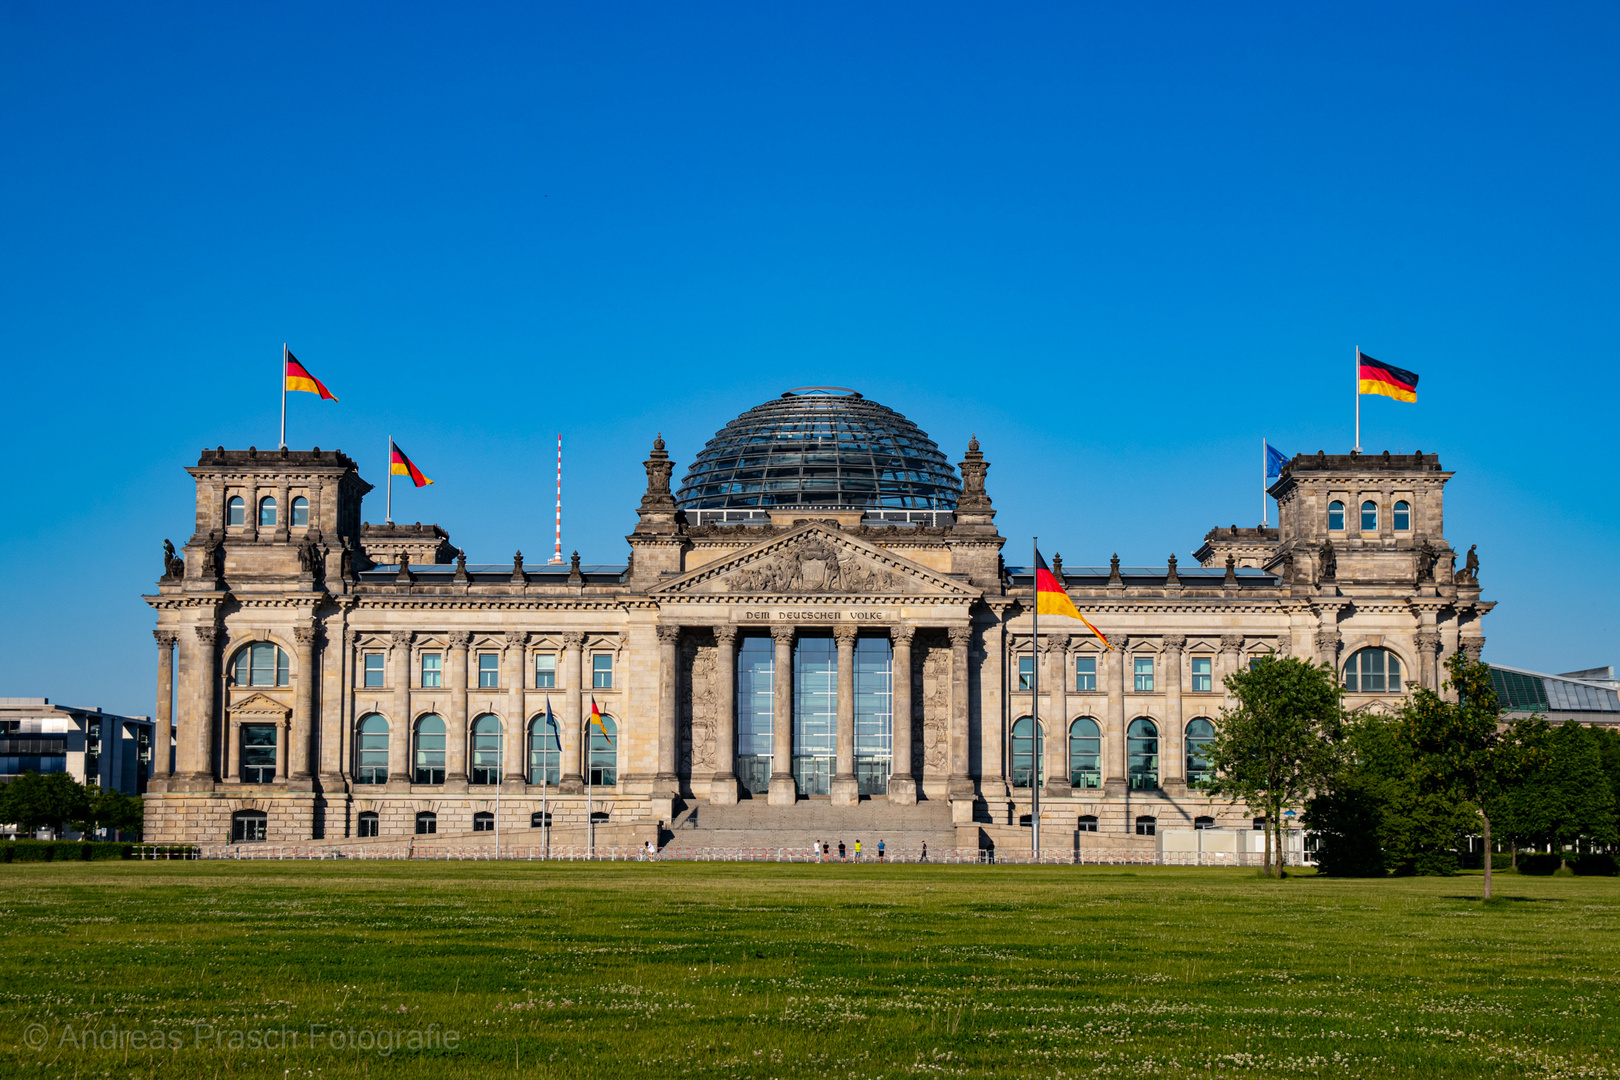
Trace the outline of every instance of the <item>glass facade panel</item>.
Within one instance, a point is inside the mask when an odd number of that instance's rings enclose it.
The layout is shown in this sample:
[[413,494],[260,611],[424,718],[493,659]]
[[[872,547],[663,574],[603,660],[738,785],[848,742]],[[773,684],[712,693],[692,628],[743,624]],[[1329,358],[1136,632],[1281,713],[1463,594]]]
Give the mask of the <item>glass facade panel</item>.
[[497,785],[501,778],[501,724],[498,718],[490,714],[484,714],[474,720],[471,729],[471,763],[469,782],[474,785]]
[[275,779],[277,760],[277,728],[273,725],[247,724],[240,728],[241,781],[245,783],[269,783]]
[[529,731],[529,759],[528,784],[556,786],[559,782],[561,752],[560,743],[560,734],[555,716],[541,716],[532,720]]
[[1075,788],[1100,788],[1101,739],[1099,725],[1092,718],[1079,718],[1071,725],[1069,743],[1070,784]]
[[1036,770],[1037,782],[1044,783],[1044,772],[1043,747],[1039,738],[1031,739],[1035,721],[1029,717],[1022,717],[1014,723],[1012,731],[1012,787],[1028,789],[1031,785],[1032,767]]
[[1185,735],[1186,763],[1186,778],[1188,785],[1196,784],[1207,778],[1210,772],[1208,760],[1204,755],[1209,742],[1214,739],[1215,731],[1213,723],[1205,718],[1195,718],[1187,724]]
[[362,784],[385,784],[388,778],[388,723],[381,715],[371,714],[362,718],[358,727],[356,746],[356,782]]
[[1130,724],[1127,734],[1127,769],[1129,785],[1132,790],[1155,790],[1159,783],[1158,756],[1158,734],[1156,725],[1148,718],[1138,718]]
[[413,778],[415,784],[443,784],[445,780],[445,750],[446,744],[445,725],[442,719],[435,715],[421,717],[416,726],[414,769]]
[[1191,661],[1192,692],[1210,692],[1212,688],[1212,658],[1206,657],[1194,657]]
[[738,642],[736,701],[737,774],[742,787],[752,793],[762,795],[768,793],[772,765],[774,698],[774,643],[768,636],[743,636]]
[[836,707],[837,653],[832,635],[801,635],[794,646],[794,705],[793,772],[800,794],[828,794],[836,750]]
[[854,653],[854,745],[855,771],[861,795],[887,794],[887,781],[892,770],[891,646],[888,637],[857,637]]
[[1083,656],[1076,659],[1076,681],[1075,690],[1081,692],[1095,692],[1096,688],[1097,664],[1097,658]]

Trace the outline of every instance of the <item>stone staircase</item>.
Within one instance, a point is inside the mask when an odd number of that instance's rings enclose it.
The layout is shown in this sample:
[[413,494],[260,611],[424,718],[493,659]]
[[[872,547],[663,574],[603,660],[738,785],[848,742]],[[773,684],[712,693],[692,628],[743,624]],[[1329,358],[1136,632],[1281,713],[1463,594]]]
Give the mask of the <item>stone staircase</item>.
[[834,851],[842,841],[852,856],[855,840],[862,841],[865,858],[875,858],[880,839],[896,857],[904,853],[913,857],[925,841],[931,853],[947,854],[961,843],[977,847],[977,827],[967,841],[960,841],[948,802],[923,801],[911,806],[892,804],[880,797],[849,807],[834,806],[828,799],[801,799],[792,806],[769,806],[764,799],[745,800],[734,806],[717,806],[701,803],[689,807],[673,821],[665,848],[671,853],[775,848],[810,849],[817,840],[828,843]]

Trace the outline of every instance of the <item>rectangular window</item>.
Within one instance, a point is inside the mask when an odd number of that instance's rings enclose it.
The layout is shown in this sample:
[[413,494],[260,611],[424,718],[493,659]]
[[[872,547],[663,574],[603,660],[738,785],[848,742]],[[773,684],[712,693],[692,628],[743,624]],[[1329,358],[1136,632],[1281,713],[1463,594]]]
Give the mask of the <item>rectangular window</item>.
[[540,689],[556,688],[556,655],[552,653],[541,653],[535,655],[535,667],[534,687]]
[[740,638],[736,666],[736,704],[737,772],[741,785],[754,794],[763,795],[768,792],[773,756],[774,686],[774,646],[771,637],[751,635]]
[[1204,657],[1194,657],[1191,661],[1192,683],[1192,691],[1197,692],[1210,692],[1212,688],[1212,658]]
[[1034,674],[1034,656],[1019,656],[1018,661],[1018,690],[1023,691],[1028,691],[1032,689]]
[[862,636],[857,638],[854,653],[853,689],[854,695],[854,741],[855,769],[859,793],[863,795],[887,794],[887,780],[892,771],[891,648],[888,637]]
[[500,684],[499,673],[499,655],[495,653],[478,653],[478,689],[498,689]]
[[1134,661],[1134,688],[1136,692],[1152,692],[1154,688],[1154,661],[1152,657],[1136,657]]
[[440,688],[442,684],[441,679],[441,656],[437,653],[423,653],[421,659],[421,688]]
[[1096,669],[1097,661],[1095,657],[1083,657],[1076,658],[1076,684],[1075,689],[1080,692],[1094,692],[1096,688]]
[[369,652],[364,655],[364,680],[363,685],[368,688],[375,688],[385,686],[384,677],[385,671],[384,664],[385,658],[382,652]]
[[592,686],[596,689],[607,689],[613,687],[613,656],[609,654],[594,654],[592,658]]
[[277,731],[274,725],[242,725],[240,729],[240,780],[245,783],[269,783],[274,781],[277,762]]

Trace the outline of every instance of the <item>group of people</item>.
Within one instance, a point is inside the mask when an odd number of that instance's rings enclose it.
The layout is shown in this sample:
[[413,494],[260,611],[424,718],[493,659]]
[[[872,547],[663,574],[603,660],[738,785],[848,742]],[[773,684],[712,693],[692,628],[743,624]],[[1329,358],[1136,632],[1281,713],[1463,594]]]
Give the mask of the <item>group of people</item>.
[[[829,842],[817,841],[813,845],[814,859],[819,862],[829,861],[833,854],[833,847]],[[844,841],[839,841],[836,847],[837,860],[841,862],[848,861],[849,852]],[[853,861],[858,862],[862,860],[863,849],[861,840],[855,839],[853,847]],[[877,861],[886,861],[886,841],[880,840],[877,846]],[[920,861],[924,862],[928,861],[927,846],[925,841],[921,847]]]

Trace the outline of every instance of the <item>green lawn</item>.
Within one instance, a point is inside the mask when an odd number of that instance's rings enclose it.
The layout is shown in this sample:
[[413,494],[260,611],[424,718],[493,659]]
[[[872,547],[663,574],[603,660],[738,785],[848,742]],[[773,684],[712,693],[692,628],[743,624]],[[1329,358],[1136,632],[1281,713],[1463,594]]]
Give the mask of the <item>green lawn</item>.
[[[1378,881],[1261,880],[1248,871],[1040,867],[792,866],[737,864],[243,863],[12,864],[0,867],[0,1075],[25,1077],[664,1076],[780,1077],[1169,1075],[1244,1072],[1256,1076],[1620,1076],[1620,880],[1500,876],[1494,905],[1481,907],[1478,876]],[[287,1046],[230,1046],[269,1033]]]

